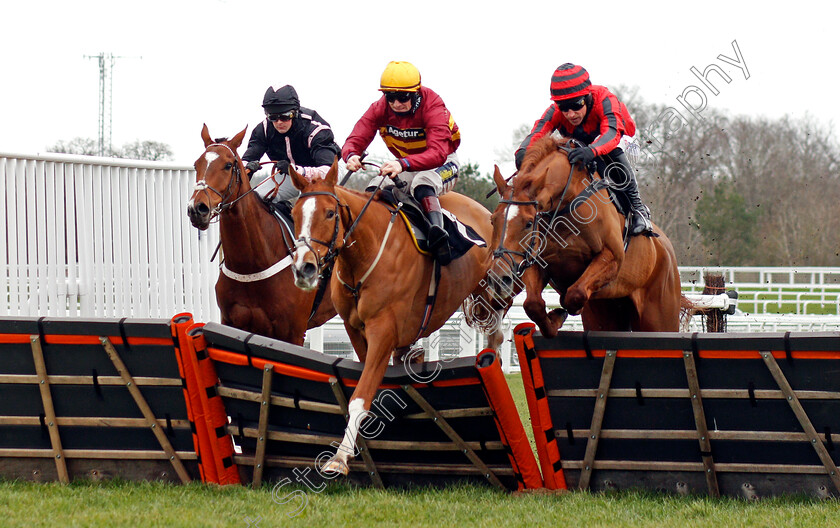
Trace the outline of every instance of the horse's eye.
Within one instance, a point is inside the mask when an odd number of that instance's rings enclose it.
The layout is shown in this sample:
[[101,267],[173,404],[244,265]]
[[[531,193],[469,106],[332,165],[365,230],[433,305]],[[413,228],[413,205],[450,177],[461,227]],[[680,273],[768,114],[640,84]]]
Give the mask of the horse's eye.
[[229,163],[226,163],[225,168],[224,170],[228,170],[232,169],[233,165],[231,162],[227,162]]
[[533,225],[533,221],[529,221],[525,223],[525,228],[531,228]]
[[331,219],[334,218],[335,214],[335,211],[333,210],[328,210],[326,213],[326,217],[327,219]]

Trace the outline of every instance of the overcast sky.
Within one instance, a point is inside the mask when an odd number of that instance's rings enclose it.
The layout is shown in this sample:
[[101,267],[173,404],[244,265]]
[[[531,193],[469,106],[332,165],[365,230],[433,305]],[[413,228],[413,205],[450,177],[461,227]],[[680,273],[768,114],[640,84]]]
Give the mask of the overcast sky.
[[[0,152],[34,154],[61,140],[98,136],[98,61],[84,57],[105,52],[118,56],[113,71],[113,146],[136,140],[154,140],[170,145],[176,161],[190,164],[204,151],[199,133],[204,122],[214,137],[231,135],[262,120],[261,98],[269,85],[293,84],[304,106],[317,110],[332,126],[340,146],[359,117],[376,98],[380,73],[390,60],[408,60],[420,69],[423,83],[441,95],[462,130],[461,160],[475,162],[486,172],[499,160],[494,151],[510,145],[512,132],[523,123],[533,124],[548,104],[551,72],[562,62],[583,64],[595,84],[637,86],[646,101],[671,105],[688,115],[676,99],[693,86],[704,91],[708,107],[740,114],[773,117],[806,115],[836,131],[840,120],[837,91],[838,6],[829,2],[559,2],[374,1],[154,0],[126,2],[81,0],[9,2],[3,4],[0,43],[3,71],[0,102]],[[720,92],[716,96],[691,73],[692,66],[701,72],[715,63],[732,79],[728,84],[713,72],[708,78]],[[748,71],[727,63],[719,55],[736,60],[735,41]],[[700,95],[688,94],[687,101],[698,106]],[[373,152],[383,152],[381,140],[375,138]]]

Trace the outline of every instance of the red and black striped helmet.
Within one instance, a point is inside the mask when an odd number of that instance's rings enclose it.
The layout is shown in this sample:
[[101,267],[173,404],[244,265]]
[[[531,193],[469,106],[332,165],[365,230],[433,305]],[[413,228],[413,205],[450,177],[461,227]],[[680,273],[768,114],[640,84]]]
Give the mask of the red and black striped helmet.
[[583,96],[589,93],[588,87],[591,85],[588,73],[583,67],[569,63],[565,63],[558,67],[553,74],[550,87],[551,97],[552,101],[560,101]]

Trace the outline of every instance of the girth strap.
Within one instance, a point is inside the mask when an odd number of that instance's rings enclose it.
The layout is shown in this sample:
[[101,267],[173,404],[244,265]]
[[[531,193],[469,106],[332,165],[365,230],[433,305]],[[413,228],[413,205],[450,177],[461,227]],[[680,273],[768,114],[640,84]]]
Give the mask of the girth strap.
[[420,328],[414,342],[421,338],[422,335],[428,327],[436,300],[441,274],[441,264],[437,259],[433,259],[434,267],[430,282],[423,319],[421,322]]

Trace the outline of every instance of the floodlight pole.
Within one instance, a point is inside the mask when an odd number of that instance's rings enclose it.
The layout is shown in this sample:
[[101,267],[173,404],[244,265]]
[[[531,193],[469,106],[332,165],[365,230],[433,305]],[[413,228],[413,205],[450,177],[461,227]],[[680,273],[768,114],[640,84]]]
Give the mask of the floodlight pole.
[[109,156],[112,152],[111,148],[112,134],[112,104],[113,70],[115,60],[119,58],[128,58],[124,57],[115,56],[111,53],[100,52],[98,55],[85,55],[86,58],[97,59],[99,64],[99,104],[98,127],[98,156]]

